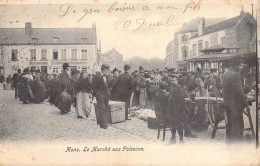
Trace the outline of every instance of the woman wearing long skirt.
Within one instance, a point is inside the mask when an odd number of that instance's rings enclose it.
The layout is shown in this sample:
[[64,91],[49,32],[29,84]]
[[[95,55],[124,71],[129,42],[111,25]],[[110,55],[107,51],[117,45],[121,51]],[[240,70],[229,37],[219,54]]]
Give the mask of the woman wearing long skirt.
[[90,104],[92,96],[91,93],[91,84],[89,79],[88,76],[87,72],[82,72],[80,76],[80,77],[75,84],[76,100],[76,113],[78,118],[83,118],[83,116],[84,116],[88,117],[90,113],[91,109],[91,105]]

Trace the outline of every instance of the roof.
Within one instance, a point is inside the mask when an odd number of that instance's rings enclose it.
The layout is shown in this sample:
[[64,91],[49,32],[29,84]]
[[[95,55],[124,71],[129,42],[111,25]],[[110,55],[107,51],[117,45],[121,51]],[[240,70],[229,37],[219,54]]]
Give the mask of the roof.
[[[248,11],[247,13],[243,13],[235,17],[225,20],[213,25],[206,27],[204,31],[203,35],[209,34],[215,32],[226,29],[233,27],[247,14],[249,14]],[[198,34],[192,37],[190,38],[194,38],[198,37]]]
[[[25,28],[0,28],[0,44],[7,45],[11,45],[15,44],[19,45],[24,44],[33,44],[32,38],[37,38],[38,40],[37,44],[41,45],[42,44],[52,44],[56,45],[61,44],[95,44],[96,42],[96,30],[91,28],[32,28],[32,32],[30,35],[26,35],[25,32]],[[54,37],[58,37],[58,41],[55,43],[53,43],[53,39]],[[82,43],[82,38],[86,38],[87,40],[86,42]]]
[[200,50],[200,52],[204,52],[219,51],[223,51],[225,49],[240,49],[236,47],[228,47],[221,44],[220,44],[210,47]]
[[257,53],[253,53],[237,54],[226,54],[220,53],[222,54],[217,54],[203,55],[195,57],[192,57],[188,59],[186,59],[186,61],[191,62],[192,62],[199,61],[197,62],[207,61],[214,62],[227,60],[231,59],[235,57],[249,57],[257,55],[255,54]]
[[[181,33],[193,32],[197,32],[198,30],[198,23],[201,18],[202,17],[199,17],[195,18],[191,20],[187,23],[184,23],[181,29],[177,32],[176,33],[176,34]],[[226,19],[222,18],[206,18],[205,21],[206,19],[205,23],[206,27],[209,26],[210,26]]]
[[113,48],[112,50],[109,50],[101,54],[101,56],[105,56],[109,57],[111,55],[118,55],[122,56],[122,54],[118,52],[118,51]]

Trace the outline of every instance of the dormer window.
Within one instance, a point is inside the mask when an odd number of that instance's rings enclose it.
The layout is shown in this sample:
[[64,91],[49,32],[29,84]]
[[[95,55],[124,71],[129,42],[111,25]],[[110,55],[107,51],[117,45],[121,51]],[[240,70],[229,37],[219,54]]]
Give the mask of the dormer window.
[[185,42],[188,40],[188,36],[184,34],[182,37],[182,41]]
[[34,37],[36,38],[32,38],[32,43],[35,44],[38,42],[38,38]]
[[53,43],[58,43],[59,38],[57,37],[53,37],[52,40],[53,38]]
[[87,42],[87,38],[81,38],[81,43],[82,43],[86,44]]

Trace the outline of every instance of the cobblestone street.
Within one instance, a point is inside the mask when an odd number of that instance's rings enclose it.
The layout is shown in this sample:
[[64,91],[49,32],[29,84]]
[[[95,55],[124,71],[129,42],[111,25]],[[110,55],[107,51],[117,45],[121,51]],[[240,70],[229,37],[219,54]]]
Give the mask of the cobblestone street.
[[102,142],[112,140],[110,141],[119,140],[126,141],[137,140],[141,140],[133,136],[128,135],[123,131],[110,127],[106,130],[100,128],[93,120],[85,119],[77,119],[74,111],[66,115],[60,115],[60,111],[54,106],[49,105],[49,103],[45,102],[41,104],[29,104],[25,105],[20,101],[14,99],[14,92],[10,90],[6,91],[1,90],[1,106],[0,119],[1,127],[0,132],[1,142],[4,143],[19,141],[23,141],[28,142],[28,141],[37,142],[46,141],[50,142],[57,141],[88,142],[93,140]]
[[[227,163],[234,164],[234,158],[240,159],[245,158],[243,161],[237,160],[235,165],[246,165],[250,160],[250,163],[258,163],[257,155],[254,150],[255,146],[254,142],[237,147],[228,147],[225,143],[225,130],[217,131],[216,139],[210,139],[211,127],[206,131],[198,132],[198,138],[184,138],[184,145],[178,144],[169,147],[170,131],[166,131],[166,139],[163,143],[161,139],[157,141],[157,130],[148,129],[147,122],[134,117],[128,122],[112,124],[107,130],[101,129],[95,122],[94,110],[88,119],[77,119],[74,108],[72,108],[72,112],[66,115],[60,115],[60,111],[56,107],[52,106],[46,101],[40,104],[22,104],[22,102],[14,99],[14,92],[10,90],[6,91],[0,90],[0,121],[1,125],[0,132],[0,158],[4,159],[0,165],[71,165],[87,163],[93,163],[93,165],[110,165],[107,163],[114,163],[111,165],[132,165],[136,163],[143,165],[148,162],[151,165],[170,165],[174,163],[177,165],[200,165],[205,162],[209,165],[216,163],[223,165]],[[103,148],[109,147],[124,148],[140,148],[144,150],[143,152],[134,151],[109,152],[103,151],[95,152],[84,152],[85,147],[89,147],[91,151],[94,147]],[[65,152],[69,148],[79,148],[81,153],[73,152]],[[252,112],[252,117],[256,115]],[[245,120],[247,126],[247,120]]]
[[[147,122],[134,117],[129,121],[113,124],[106,130],[102,129],[96,124],[94,111],[92,111],[89,119],[77,119],[76,116],[75,110],[72,106],[72,111],[66,115],[60,115],[60,111],[56,107],[51,105],[46,101],[40,104],[29,104],[25,105],[20,101],[14,99],[14,91],[10,90],[6,91],[2,90],[0,91],[1,97],[1,102],[0,121],[1,125],[0,132],[1,143],[22,142],[26,142],[30,141],[35,142],[42,142],[46,141],[51,142],[69,141],[74,142],[83,142],[87,143],[92,141],[107,142],[119,141],[124,142],[136,141],[147,142],[162,143],[162,132],[159,140],[156,139],[157,135],[157,130],[149,129],[148,128]],[[218,130],[215,139],[210,139],[212,129],[209,125],[208,131],[197,132],[199,138],[184,138],[185,144],[196,144],[202,142],[207,143],[214,142],[225,143],[225,130]],[[166,131],[166,138],[164,144],[168,143],[171,135],[170,131]],[[251,111],[255,128],[255,110],[253,105]],[[245,126],[248,126],[248,119],[245,117]]]

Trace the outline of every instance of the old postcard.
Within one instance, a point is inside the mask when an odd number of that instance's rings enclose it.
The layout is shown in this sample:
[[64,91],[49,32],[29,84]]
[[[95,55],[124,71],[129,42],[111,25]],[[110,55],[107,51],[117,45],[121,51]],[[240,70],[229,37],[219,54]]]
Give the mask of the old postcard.
[[251,0],[168,0],[164,1],[148,0],[73,0],[56,1],[52,0],[0,0],[0,125],[0,165],[169,165],[259,165],[258,132],[258,96],[259,70],[257,58],[259,51],[259,2]]

